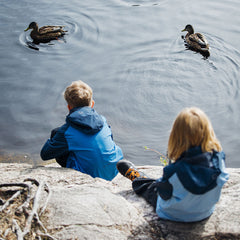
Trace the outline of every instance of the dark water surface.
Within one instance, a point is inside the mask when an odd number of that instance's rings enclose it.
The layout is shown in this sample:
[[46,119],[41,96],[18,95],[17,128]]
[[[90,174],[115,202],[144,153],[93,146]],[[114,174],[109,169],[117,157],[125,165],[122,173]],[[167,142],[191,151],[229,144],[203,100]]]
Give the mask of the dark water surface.
[[[170,129],[177,114],[183,107],[196,106],[202,108],[210,118],[216,133],[226,153],[228,167],[240,167],[240,106],[239,84],[240,70],[240,19],[239,14],[240,2],[236,0],[219,0],[207,1],[187,0],[183,1],[171,0],[117,0],[99,1],[95,0],[83,1],[70,0],[66,1],[60,0],[53,2],[45,0],[34,1],[24,0],[15,0],[7,1],[1,0],[0,5],[0,20],[1,24],[0,39],[1,64],[0,71],[0,155],[6,161],[41,162],[39,155],[40,149],[48,137],[51,129],[64,123],[67,110],[62,94],[66,86],[79,78],[93,87],[96,110],[107,118],[113,132],[115,141],[122,147],[126,158],[137,164],[159,164],[159,156],[153,152],[144,150],[145,145],[165,154]],[[48,25],[65,25],[68,33],[63,40],[34,46],[28,32],[23,31],[32,20],[38,22],[39,26]],[[202,32],[209,41],[211,56],[206,60],[199,54],[185,49],[181,31],[189,23],[193,25],[196,31]]]

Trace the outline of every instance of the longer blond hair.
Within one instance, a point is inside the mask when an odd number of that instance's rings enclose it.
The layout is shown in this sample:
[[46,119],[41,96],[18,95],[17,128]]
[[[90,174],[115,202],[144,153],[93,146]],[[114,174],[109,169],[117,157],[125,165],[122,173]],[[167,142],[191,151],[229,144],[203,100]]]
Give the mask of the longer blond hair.
[[176,161],[180,157],[182,153],[189,149],[189,148],[197,146],[201,146],[202,152],[210,152],[214,150],[218,151],[222,150],[221,144],[216,137],[211,123],[206,114],[200,109],[195,107],[186,108],[181,111],[174,122],[169,138],[168,145],[168,156],[171,160]]
[[91,106],[92,100],[92,91],[91,87],[82,81],[80,80],[76,81],[73,81],[71,85],[67,87],[64,93],[64,97],[67,103],[72,107],[78,107]]

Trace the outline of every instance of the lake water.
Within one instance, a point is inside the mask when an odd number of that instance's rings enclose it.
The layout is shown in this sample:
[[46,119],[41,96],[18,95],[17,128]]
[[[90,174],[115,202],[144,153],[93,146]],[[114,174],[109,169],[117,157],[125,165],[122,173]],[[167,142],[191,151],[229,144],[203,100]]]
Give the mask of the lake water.
[[[107,118],[113,132],[114,140],[123,149],[125,157],[139,165],[145,164],[160,165],[159,155],[152,151],[145,150],[144,146],[166,153],[169,131],[178,112],[184,107],[197,106],[204,110],[211,120],[215,131],[226,153],[228,167],[240,167],[240,123],[240,82],[240,19],[239,15],[240,1],[236,0],[203,0],[199,1],[195,0],[112,0],[104,1],[90,0],[86,1],[66,0],[51,1],[43,0],[36,1],[18,0],[0,1],[0,19],[1,23],[0,40],[1,63],[0,72],[0,149],[1,161],[10,162],[28,162],[41,163],[39,153],[43,144],[49,136],[51,129],[64,123],[67,110],[62,94],[67,85],[76,80],[81,79],[93,87],[96,110]],[[32,20],[38,22],[39,26],[48,25],[65,25],[68,33],[63,40],[53,41],[49,44],[31,45],[30,31],[24,32]],[[187,24],[192,24],[197,32],[202,32],[210,44],[210,58],[204,59],[202,55],[185,49],[181,31]]]

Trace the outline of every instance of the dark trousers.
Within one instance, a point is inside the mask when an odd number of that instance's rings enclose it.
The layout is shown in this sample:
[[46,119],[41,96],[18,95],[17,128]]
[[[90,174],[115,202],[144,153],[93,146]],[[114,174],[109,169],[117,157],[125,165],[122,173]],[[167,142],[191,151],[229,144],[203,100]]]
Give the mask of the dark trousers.
[[156,209],[157,198],[158,196],[156,190],[155,192],[156,185],[156,181],[155,179],[147,178],[136,178],[132,183],[132,187],[135,193],[143,198],[152,206]]

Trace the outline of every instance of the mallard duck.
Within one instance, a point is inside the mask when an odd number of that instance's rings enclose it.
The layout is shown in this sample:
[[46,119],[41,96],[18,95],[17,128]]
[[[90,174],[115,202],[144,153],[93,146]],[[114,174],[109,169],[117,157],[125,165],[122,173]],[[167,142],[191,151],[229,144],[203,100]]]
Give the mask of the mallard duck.
[[30,34],[31,37],[35,43],[40,43],[40,42],[44,43],[49,42],[49,41],[58,39],[58,38],[63,36],[67,31],[63,30],[64,26],[44,26],[40,28],[39,28],[37,23],[35,22],[31,22],[28,27],[28,28],[23,31],[28,31],[29,29],[33,29],[32,30]]
[[193,25],[188,24],[181,32],[186,31],[188,32],[185,37],[185,40],[189,48],[193,50],[197,51],[204,54],[208,55],[210,54],[209,49],[209,45],[206,39],[203,34],[199,33],[194,33],[194,28],[191,26]]

